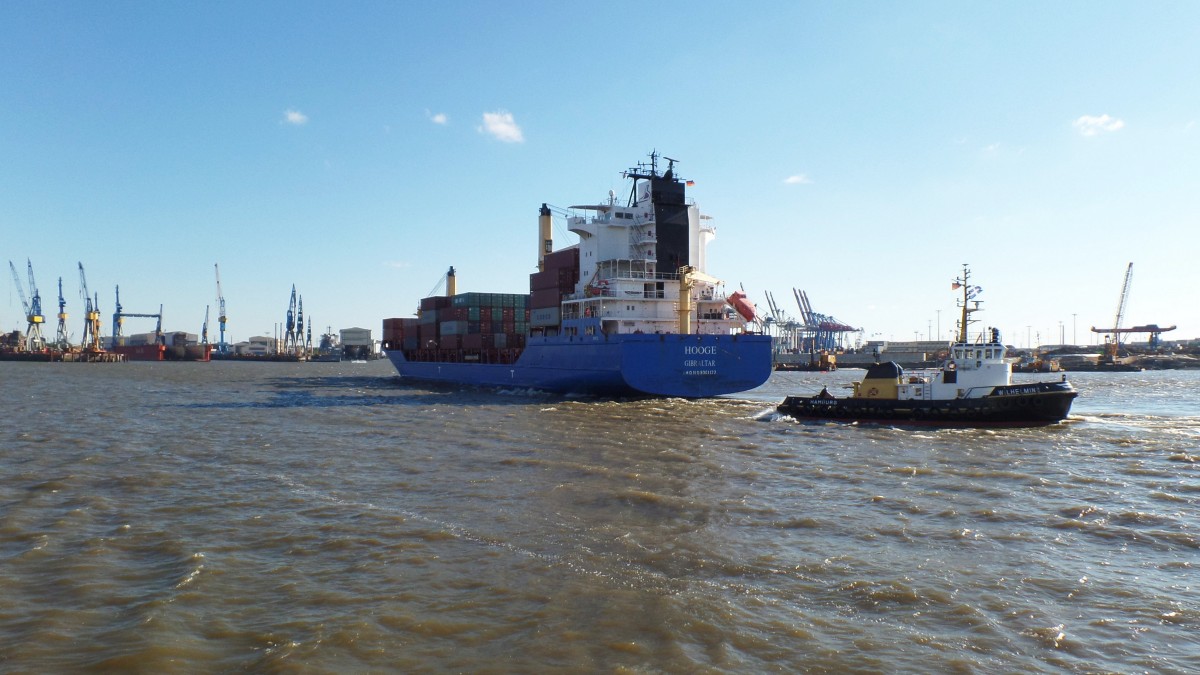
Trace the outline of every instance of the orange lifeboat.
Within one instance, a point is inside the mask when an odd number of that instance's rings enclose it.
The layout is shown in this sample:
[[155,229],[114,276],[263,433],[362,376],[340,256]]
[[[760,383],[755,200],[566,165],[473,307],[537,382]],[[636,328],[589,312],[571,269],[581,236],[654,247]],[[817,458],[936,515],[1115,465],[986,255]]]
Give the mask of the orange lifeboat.
[[756,316],[756,311],[754,305],[750,302],[745,293],[740,291],[736,291],[727,297],[727,301],[747,322],[754,321]]

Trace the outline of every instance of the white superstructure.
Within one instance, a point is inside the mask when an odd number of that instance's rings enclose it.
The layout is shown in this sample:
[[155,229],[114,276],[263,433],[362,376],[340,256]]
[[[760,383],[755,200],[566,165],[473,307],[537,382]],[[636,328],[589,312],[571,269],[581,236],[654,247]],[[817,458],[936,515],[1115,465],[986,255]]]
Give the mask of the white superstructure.
[[[631,175],[636,180],[628,203],[621,205],[612,191],[604,204],[572,206],[566,223],[569,230],[579,236],[579,280],[573,293],[564,297],[562,306],[564,326],[573,320],[597,318],[604,334],[639,333],[731,334],[745,332],[747,322],[753,320],[753,308],[739,292],[727,298],[722,281],[705,274],[707,246],[717,234],[708,217],[702,215],[695,203],[679,204],[665,210],[655,201],[655,185],[680,185],[670,168],[661,178],[654,173]],[[659,222],[665,217],[673,222]]]

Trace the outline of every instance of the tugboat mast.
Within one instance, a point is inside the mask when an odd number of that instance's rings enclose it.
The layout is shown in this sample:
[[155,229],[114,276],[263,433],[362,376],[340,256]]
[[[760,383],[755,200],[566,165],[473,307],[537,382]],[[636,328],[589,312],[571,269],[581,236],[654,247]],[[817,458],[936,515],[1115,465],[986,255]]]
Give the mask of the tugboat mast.
[[[960,302],[961,312],[961,318],[959,324],[959,333],[957,343],[968,344],[968,324],[976,322],[968,318],[970,314],[979,310],[981,301],[971,299],[982,289],[974,288],[969,284],[970,274],[968,264],[963,264],[963,271],[961,276],[954,281],[952,288],[957,289],[961,288],[963,296]],[[974,301],[974,307],[969,306]]]

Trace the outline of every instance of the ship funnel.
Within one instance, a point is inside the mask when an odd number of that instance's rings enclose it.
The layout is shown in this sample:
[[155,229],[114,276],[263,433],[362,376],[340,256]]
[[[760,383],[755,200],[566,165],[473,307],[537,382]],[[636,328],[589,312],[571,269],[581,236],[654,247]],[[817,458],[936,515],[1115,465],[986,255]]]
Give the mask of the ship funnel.
[[453,297],[456,293],[456,281],[455,270],[453,266],[451,266],[446,275],[446,296]]
[[550,210],[546,204],[542,203],[539,213],[539,237],[538,272],[544,271],[544,259],[546,255],[553,252],[552,229],[552,219]]

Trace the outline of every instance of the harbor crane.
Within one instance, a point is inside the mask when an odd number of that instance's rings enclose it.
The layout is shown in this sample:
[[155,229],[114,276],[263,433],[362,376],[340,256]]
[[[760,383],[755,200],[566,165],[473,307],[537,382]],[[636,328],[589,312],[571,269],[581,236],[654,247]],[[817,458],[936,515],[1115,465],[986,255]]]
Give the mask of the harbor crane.
[[65,351],[70,347],[70,343],[66,325],[68,315],[65,310],[66,302],[63,294],[62,277],[58,277],[58,306],[59,310],[57,315],[58,321],[56,336],[56,346],[60,349]]
[[78,266],[80,281],[80,294],[85,303],[85,325],[83,334],[82,347],[85,352],[96,353],[103,351],[100,334],[100,313],[97,294],[94,301],[89,293],[83,264],[79,261]]
[[201,331],[201,344],[205,345],[209,344],[208,337],[208,332],[209,312],[210,306],[206,305],[206,309],[205,316]]
[[116,288],[116,300],[115,304],[116,310],[113,315],[112,345],[116,346],[124,344],[122,329],[124,318],[128,317],[135,318],[155,318],[157,321],[155,331],[155,344],[165,344],[165,337],[162,330],[162,305],[160,305],[160,310],[158,314],[148,313],[130,313],[124,312],[120,301],[119,284]]
[[227,319],[225,299],[222,291],[219,273],[219,264],[214,264],[216,279],[219,331],[219,339],[217,347],[217,352],[223,354],[228,352],[228,346],[225,335]]
[[284,352],[289,353],[296,348],[296,319],[297,297],[295,286],[293,283],[286,318],[284,340]]
[[770,291],[765,291],[769,315],[764,322],[768,328],[774,327],[776,351],[797,351],[799,347],[798,341],[801,325],[781,310]]
[[299,356],[303,351],[304,347],[302,343],[305,330],[305,324],[304,317],[302,296],[299,296],[298,302],[297,323],[295,339],[296,352]]
[[793,292],[801,314],[801,318],[804,323],[804,329],[810,333],[802,347],[809,351],[834,350],[844,346],[844,334],[862,330],[846,324],[831,316],[814,312],[811,304],[805,291],[793,288]]
[[27,299],[23,286],[14,264],[9,260],[13,281],[17,288],[27,320],[26,339],[26,352],[39,352],[45,350],[45,340],[43,336],[41,327],[45,320],[42,310],[40,294],[37,288],[31,261],[27,260],[29,293],[32,300]]
[[1120,349],[1120,344],[1123,336],[1133,333],[1149,333],[1149,347],[1159,347],[1162,332],[1175,330],[1178,326],[1161,327],[1156,324],[1150,324],[1125,328],[1121,327],[1124,317],[1131,281],[1133,263],[1129,262],[1120,294],[1113,328],[1090,328],[1093,333],[1105,334],[1105,348],[1103,356],[1105,362],[1112,363],[1117,360]]

